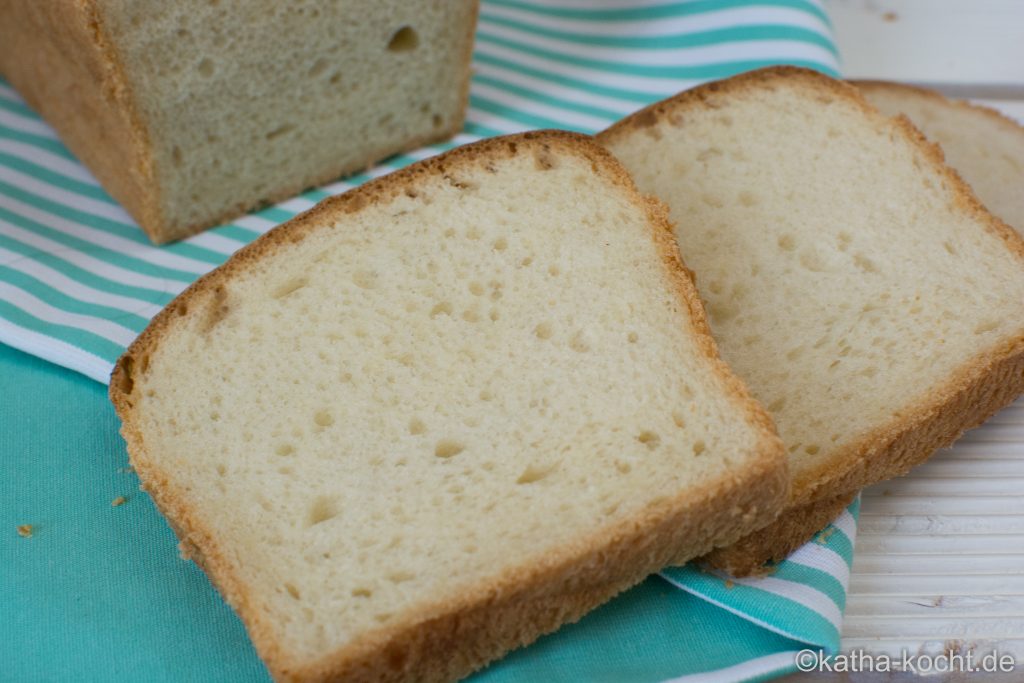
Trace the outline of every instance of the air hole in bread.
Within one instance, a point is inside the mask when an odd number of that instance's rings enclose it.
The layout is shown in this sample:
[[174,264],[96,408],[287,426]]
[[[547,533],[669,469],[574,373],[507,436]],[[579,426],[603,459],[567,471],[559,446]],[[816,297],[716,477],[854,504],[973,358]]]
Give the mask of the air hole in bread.
[[225,464],[218,464],[216,467],[216,471],[217,475],[222,477],[225,476],[227,472]]
[[542,149],[535,153],[535,165],[538,170],[549,170],[555,168],[558,164],[547,148]]
[[430,310],[430,317],[432,318],[442,314],[451,315],[453,310],[452,305],[448,302],[439,302]]
[[351,591],[351,597],[367,598],[372,597],[373,593],[369,588],[356,588]]
[[685,418],[681,412],[675,411],[672,414],[673,423],[679,428],[682,429],[686,427],[686,422]]
[[440,128],[444,124],[444,120],[442,116],[438,114],[433,114],[431,121],[434,128]]
[[698,456],[704,453],[706,449],[706,445],[703,440],[699,440],[694,443],[692,448],[693,454]]
[[353,282],[359,287],[363,289],[373,289],[377,287],[378,283],[378,275],[375,271],[359,270],[353,274]]
[[213,61],[208,58],[204,58],[198,63],[197,70],[199,74],[204,77],[209,77],[214,74],[215,68]]
[[758,200],[757,196],[753,193],[749,191],[740,191],[738,198],[741,205],[748,207],[754,206],[758,204]]
[[310,507],[307,520],[310,527],[326,522],[337,517],[340,512],[336,498],[325,496],[318,496]]
[[172,161],[175,166],[181,166],[183,163],[183,154],[179,146],[174,146],[172,149]]
[[489,313],[489,316],[490,320],[495,322],[499,319],[500,315],[498,310],[492,308]]
[[561,271],[558,265],[553,264],[549,266],[548,271],[549,275],[556,276],[560,275]]
[[296,126],[292,124],[284,124],[266,133],[264,137],[268,140],[272,140],[282,136],[294,130]]
[[296,277],[285,281],[273,289],[271,293],[271,297],[277,299],[283,298],[308,285],[308,280],[304,277]]
[[284,586],[287,592],[293,599],[297,600],[301,600],[300,592],[294,584],[290,583],[285,583]]
[[115,381],[120,392],[127,396],[132,393],[134,386],[134,382],[132,376],[132,369],[133,361],[131,356],[125,355],[120,365],[120,371],[116,374]]
[[780,248],[785,251],[793,251],[796,247],[796,242],[794,237],[789,234],[783,234],[778,237],[777,243]]
[[531,464],[524,469],[516,481],[517,484],[532,484],[545,478],[555,470],[556,464],[543,465]]
[[483,285],[476,281],[474,281],[469,284],[468,288],[471,293],[476,296],[480,296],[484,294],[485,289]]
[[209,332],[228,315],[230,309],[227,303],[227,292],[225,286],[217,286],[214,290],[201,327],[201,332],[205,334]]
[[287,456],[292,455],[295,451],[294,445],[289,444],[279,444],[275,450],[275,454],[279,456]]
[[553,329],[551,324],[547,322],[544,322],[537,325],[534,330],[535,337],[545,340],[550,339],[553,333]]
[[637,343],[638,339],[638,334],[635,332],[630,332],[627,337],[628,342],[632,344]]
[[309,77],[314,77],[318,76],[326,70],[328,63],[324,58],[318,58],[310,67],[307,72]]
[[523,267],[529,267],[533,262],[533,257],[531,256],[527,256],[521,260],[520,265]]
[[864,272],[869,273],[874,273],[878,272],[878,268],[872,260],[863,254],[858,253],[854,257],[854,262],[856,266]]
[[999,327],[999,320],[987,320],[977,325],[974,330],[974,334],[981,334],[995,330]]
[[415,575],[409,572],[399,571],[388,575],[388,580],[392,583],[397,584],[409,581],[414,579]]
[[494,399],[494,394],[490,391],[485,389],[480,391],[479,395],[479,399],[486,402]]
[[334,424],[334,418],[326,409],[315,412],[314,419],[315,424],[320,427],[327,427]]
[[591,347],[584,332],[580,331],[576,331],[570,339],[569,346],[573,351],[580,353],[585,353],[590,351]]
[[470,309],[463,312],[462,316],[465,321],[473,323],[478,322],[479,318],[479,314],[474,310]]
[[412,27],[406,26],[397,30],[392,36],[387,45],[387,49],[392,52],[406,52],[414,50],[418,45],[419,41],[419,37],[416,31]]
[[441,458],[451,458],[463,452],[465,448],[463,444],[457,441],[448,439],[444,439],[439,441],[438,441],[435,447],[435,456]]
[[816,444],[811,444],[804,447],[805,452],[810,455],[816,455],[820,451],[820,447]]
[[496,240],[493,244],[493,249],[497,251],[503,251],[507,249],[508,243],[506,238],[502,237]]
[[801,252],[799,259],[801,266],[810,271],[815,272],[824,272],[826,269],[825,263],[819,254],[814,249],[809,249]]
[[770,413],[776,413],[780,411],[785,407],[786,401],[785,397],[776,399],[776,400],[768,404],[767,408]]
[[643,431],[637,436],[637,440],[642,444],[643,444],[650,450],[654,450],[660,445],[661,439],[659,435],[652,431]]
[[944,249],[951,255],[955,255],[957,254],[956,250],[952,244],[948,241],[944,241],[943,244]]

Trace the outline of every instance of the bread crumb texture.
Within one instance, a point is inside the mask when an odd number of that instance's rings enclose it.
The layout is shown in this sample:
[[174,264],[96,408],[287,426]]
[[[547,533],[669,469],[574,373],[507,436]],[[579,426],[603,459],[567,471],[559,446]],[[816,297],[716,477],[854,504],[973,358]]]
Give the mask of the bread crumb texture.
[[[416,167],[393,180],[332,200],[239,255],[226,270],[177,301],[122,364],[113,386],[137,469],[153,491],[173,491],[174,502],[202,524],[202,537],[229,563],[238,585],[227,594],[244,603],[258,640],[294,663],[316,661],[370,634],[443,615],[467,595],[482,609],[506,595],[497,578],[526,568],[541,571],[600,543],[617,543],[639,530],[646,510],[745,476],[757,465],[760,509],[726,509],[707,525],[751,530],[784,496],[784,473],[765,419],[739,397],[737,385],[717,364],[666,262],[665,233],[614,161],[578,137],[541,136],[479,146],[452,162]],[[635,569],[605,568],[597,554],[558,592],[592,605],[657,567],[645,556],[634,557]],[[465,642],[450,672],[497,655],[492,645]],[[561,597],[514,604],[510,614],[558,613]],[[586,587],[588,571],[611,571],[608,587]],[[524,622],[518,644],[537,636]]]
[[878,115],[849,86],[801,69],[772,69],[705,86],[653,107],[598,136],[633,174],[640,188],[668,203],[681,251],[692,269],[721,353],[771,413],[790,454],[796,494],[806,493],[834,462],[836,472],[847,464],[835,459],[866,436],[901,419],[928,420],[936,416],[914,413],[971,361],[1020,349],[1024,335],[1024,248],[1018,239],[984,212],[941,162],[941,155],[905,123]]
[[141,152],[135,173],[146,179],[142,190],[153,205],[148,210],[157,241],[176,239],[265,202],[283,198],[346,173],[362,170],[388,155],[449,136],[461,127],[466,103],[476,1],[385,0],[357,3],[310,0],[233,2],[165,2],[158,0],[101,0],[89,20],[117,80],[95,85],[116,91],[117,105],[133,120],[135,143]]
[[856,82],[857,86],[871,103],[889,116],[905,115],[930,139],[940,144],[948,162],[970,185],[985,206],[1024,235],[1024,194],[1020,190],[1024,177],[1024,126],[991,109],[961,101],[950,100],[936,92],[895,83],[879,82]]

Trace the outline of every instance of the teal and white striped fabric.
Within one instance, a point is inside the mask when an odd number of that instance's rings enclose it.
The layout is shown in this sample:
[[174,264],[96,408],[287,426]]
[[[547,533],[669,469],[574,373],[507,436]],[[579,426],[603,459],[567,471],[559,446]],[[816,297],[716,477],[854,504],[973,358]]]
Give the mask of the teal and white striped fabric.
[[[105,383],[116,358],[160,308],[200,275],[222,263],[236,249],[326,197],[453,146],[494,135],[546,126],[594,133],[644,105],[705,81],[776,63],[796,64],[837,75],[838,61],[827,16],[817,0],[483,0],[475,50],[470,108],[465,130],[450,142],[394,157],[369,172],[322,187],[177,244],[154,248],[133,222],[62,145],[55,133],[0,79],[0,341]],[[836,650],[855,530],[854,516],[847,511],[823,544],[812,542],[767,579],[731,582],[691,569],[672,569],[663,575],[667,581],[784,639],[786,643]],[[792,651],[774,646],[777,651],[676,661],[657,680],[692,674],[713,675],[691,680],[742,680],[792,668]],[[513,681],[515,663],[540,656],[541,648],[531,648],[491,669],[484,675]]]

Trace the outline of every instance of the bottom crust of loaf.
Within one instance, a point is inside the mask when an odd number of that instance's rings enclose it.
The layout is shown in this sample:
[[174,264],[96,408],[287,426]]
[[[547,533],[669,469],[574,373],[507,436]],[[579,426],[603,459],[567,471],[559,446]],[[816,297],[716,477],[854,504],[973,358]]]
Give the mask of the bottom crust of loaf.
[[758,576],[770,573],[773,564],[783,560],[794,551],[806,543],[836,518],[857,497],[857,492],[851,492],[826,500],[788,509],[780,518],[762,530],[750,534],[733,546],[715,550],[696,561],[712,569],[720,570],[737,577]]

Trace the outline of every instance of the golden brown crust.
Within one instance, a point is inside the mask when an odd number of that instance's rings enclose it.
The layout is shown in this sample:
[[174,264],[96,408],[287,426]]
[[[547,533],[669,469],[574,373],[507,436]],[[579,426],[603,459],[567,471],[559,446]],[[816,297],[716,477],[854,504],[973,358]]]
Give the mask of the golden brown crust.
[[806,543],[836,518],[859,495],[856,490],[829,499],[789,508],[775,521],[762,529],[746,536],[735,544],[727,548],[717,549],[699,559],[699,563],[737,577],[768,574],[771,570],[771,563],[781,562],[791,553]]
[[468,104],[471,55],[479,2],[470,0],[467,44],[462,64],[461,106],[448,128],[377,149],[359,161],[311,171],[304,177],[290,180],[268,196],[241,201],[221,213],[191,225],[174,225],[163,215],[159,171],[154,166],[149,133],[139,109],[115,42],[110,39],[100,0],[6,0],[0,4],[0,71],[60,136],[69,149],[97,178],[105,190],[129,213],[156,245],[182,239],[230,220],[256,208],[284,200],[304,190],[367,169],[382,159],[451,138],[462,129]]
[[[201,278],[164,309],[118,361],[111,378],[110,395],[120,417],[133,464],[162,513],[171,521],[186,551],[200,563],[243,620],[257,649],[278,681],[327,681],[446,680],[465,675],[496,657],[570,621],[677,558],[697,556],[710,550],[713,544],[732,541],[773,519],[787,492],[786,457],[768,416],[718,357],[696,292],[681,262],[664,206],[641,196],[622,167],[606,152],[585,136],[559,131],[540,131],[482,141],[418,163],[323,202],[240,250],[221,267]],[[550,555],[543,563],[519,567],[462,592],[457,599],[424,605],[395,624],[369,633],[319,661],[304,662],[280,647],[252,592],[238,579],[237,571],[181,491],[175,491],[170,478],[149,455],[135,419],[134,373],[145,372],[149,357],[181,312],[230,281],[233,274],[368,204],[386,203],[426,180],[521,153],[545,153],[550,149],[588,158],[595,173],[617,186],[646,214],[670,281],[692,317],[695,339],[760,438],[747,466],[707,485],[700,493],[653,501],[639,516],[593,532],[572,547]]]
[[89,168],[108,192],[148,231],[156,222],[152,167],[147,152],[147,137],[133,104],[118,57],[112,49],[95,0],[55,0],[48,2],[29,0],[5,0],[0,6],[0,70],[33,108],[54,127],[70,150]]
[[[848,445],[814,468],[798,475],[792,484],[790,504],[782,515],[794,518],[791,524],[782,519],[775,524],[787,530],[777,536],[777,544],[771,544],[766,536],[754,535],[733,547],[716,550],[712,559],[717,566],[758,567],[789,552],[785,548],[800,546],[796,539],[809,540],[821,527],[816,521],[799,525],[799,513],[820,504],[824,506],[866,486],[902,474],[928,458],[937,449],[951,444],[963,431],[977,425],[1024,391],[1024,329],[1017,336],[975,354],[942,385],[935,387],[924,396],[909,397],[907,409],[894,416],[891,421]],[[785,66],[766,68],[694,88],[640,110],[595,136],[605,145],[630,132],[646,129],[664,120],[684,121],[687,111],[696,107],[717,108],[719,99],[750,88],[771,89],[781,84],[800,83],[813,89],[819,97],[842,97],[882,126],[888,126],[893,139],[901,137],[910,142],[921,157],[922,165],[938,174],[952,200],[952,207],[979,223],[988,232],[1000,238],[1024,267],[1024,238],[984,208],[968,185],[944,161],[942,150],[923,136],[906,117],[886,118],[853,86],[806,69]]]

